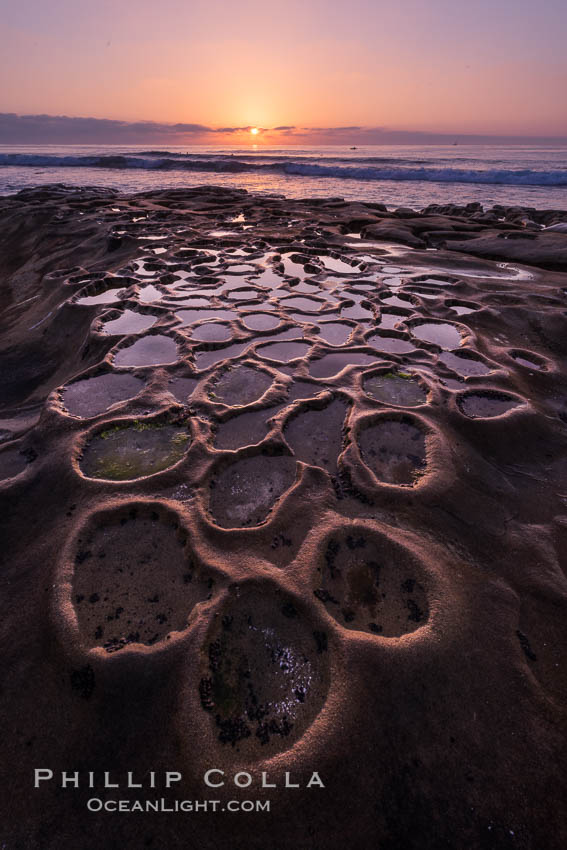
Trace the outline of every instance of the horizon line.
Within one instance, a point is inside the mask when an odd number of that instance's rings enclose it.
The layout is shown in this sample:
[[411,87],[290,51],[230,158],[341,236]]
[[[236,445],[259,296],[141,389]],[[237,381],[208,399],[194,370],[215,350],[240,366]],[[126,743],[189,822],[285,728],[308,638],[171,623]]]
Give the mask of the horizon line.
[[[231,140],[246,138],[251,146],[278,135],[278,144],[309,144],[309,140],[318,145],[351,144],[357,143],[362,145],[399,144],[415,145],[420,144],[534,144],[567,145],[567,136],[548,134],[534,135],[518,133],[462,132],[456,131],[404,130],[372,125],[355,125],[330,127],[295,125],[279,125],[272,127],[250,124],[238,126],[223,126],[215,127],[199,123],[173,122],[161,122],[150,120],[131,121],[127,120],[78,116],[0,112],[0,144],[19,144],[23,145],[44,144],[158,144],[162,142],[201,145],[211,144],[214,138],[224,136]],[[253,128],[259,132],[255,135],[250,134]]]

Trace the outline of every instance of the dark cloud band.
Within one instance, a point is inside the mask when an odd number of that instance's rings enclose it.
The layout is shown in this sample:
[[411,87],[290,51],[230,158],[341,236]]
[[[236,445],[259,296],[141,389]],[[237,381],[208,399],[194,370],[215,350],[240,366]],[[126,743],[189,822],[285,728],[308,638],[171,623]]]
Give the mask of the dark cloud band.
[[[148,121],[132,122],[101,118],[40,115],[20,115],[13,113],[0,113],[0,144],[126,144],[211,142],[221,136],[233,136],[251,131],[251,126],[213,127],[198,123],[164,123]],[[271,133],[283,134],[293,140],[322,144],[417,144],[446,144],[454,141],[455,134],[394,130],[381,127],[344,126],[332,127],[299,127],[292,125],[282,125],[271,128],[259,128],[261,134],[269,137]],[[514,143],[536,141],[533,137],[502,136],[458,135],[459,142],[482,143]],[[537,138],[538,142],[556,143],[563,140],[555,138]]]

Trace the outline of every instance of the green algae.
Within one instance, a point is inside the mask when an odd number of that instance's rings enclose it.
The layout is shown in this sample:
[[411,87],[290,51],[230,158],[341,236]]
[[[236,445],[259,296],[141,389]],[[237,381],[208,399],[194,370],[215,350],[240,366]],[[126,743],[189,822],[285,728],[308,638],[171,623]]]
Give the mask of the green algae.
[[150,422],[134,420],[126,424],[122,423],[105,429],[94,436],[85,446],[80,462],[81,470],[87,477],[101,479],[119,481],[131,480],[151,475],[171,467],[181,460],[190,442],[190,436],[184,424],[164,422]]

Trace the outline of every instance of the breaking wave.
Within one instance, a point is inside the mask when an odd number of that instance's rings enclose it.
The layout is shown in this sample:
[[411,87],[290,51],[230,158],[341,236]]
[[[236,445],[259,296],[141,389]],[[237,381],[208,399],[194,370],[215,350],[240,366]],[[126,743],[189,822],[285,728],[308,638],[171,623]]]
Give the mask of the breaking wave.
[[141,155],[104,155],[66,156],[27,154],[0,154],[0,167],[68,168],[94,168],[120,170],[137,169],[174,172],[243,173],[270,173],[296,177],[329,178],[363,181],[418,181],[436,183],[461,183],[526,186],[567,186],[567,170],[499,169],[468,169],[445,167],[425,167],[413,165],[388,165],[389,159],[370,158],[352,161],[322,157],[318,163],[308,159],[278,158],[249,158],[245,156],[204,154],[178,155],[163,151],[148,151]]

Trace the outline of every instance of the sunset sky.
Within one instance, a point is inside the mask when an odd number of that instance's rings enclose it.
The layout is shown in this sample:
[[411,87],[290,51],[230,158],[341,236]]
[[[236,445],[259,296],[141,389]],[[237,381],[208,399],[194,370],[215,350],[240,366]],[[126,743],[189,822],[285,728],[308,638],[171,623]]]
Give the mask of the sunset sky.
[[[172,134],[181,142],[230,143],[248,135],[251,125],[263,129],[256,141],[293,143],[385,140],[384,131],[420,132],[508,136],[567,137],[567,50],[567,3],[563,0],[428,0],[287,0],[279,3],[257,0],[91,0],[0,0],[3,34],[0,61],[0,113],[112,119],[116,121],[192,125],[174,130],[154,126],[156,136]],[[0,141],[18,141],[18,132],[45,142],[39,121],[24,125],[12,116]],[[94,141],[118,141],[126,136],[123,125],[102,124]],[[77,126],[68,121],[56,131],[76,142]],[[132,142],[138,131],[141,143],[152,135],[133,127],[127,140]]]

